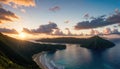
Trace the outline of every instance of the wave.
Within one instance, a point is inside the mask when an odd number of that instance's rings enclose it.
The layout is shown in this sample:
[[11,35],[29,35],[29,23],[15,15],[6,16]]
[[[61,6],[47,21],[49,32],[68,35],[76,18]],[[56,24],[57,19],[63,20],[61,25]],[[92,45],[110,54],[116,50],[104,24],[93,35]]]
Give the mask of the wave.
[[[54,61],[53,60],[49,60],[46,55],[46,53],[44,53],[42,59],[44,61],[43,64],[44,62],[43,66],[44,65],[49,69],[64,69],[64,66],[60,66],[56,65]],[[41,63],[42,63],[42,62],[41,61]]]

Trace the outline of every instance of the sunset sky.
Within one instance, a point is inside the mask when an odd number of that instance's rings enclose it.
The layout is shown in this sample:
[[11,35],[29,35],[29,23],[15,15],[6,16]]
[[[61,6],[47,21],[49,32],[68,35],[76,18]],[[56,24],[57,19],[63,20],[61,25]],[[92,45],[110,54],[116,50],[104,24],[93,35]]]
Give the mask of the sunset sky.
[[0,0],[0,32],[14,34],[22,32],[29,34],[45,34],[52,35],[50,34],[59,35],[76,35],[74,34],[81,35],[82,33],[85,34],[120,34],[120,0]]

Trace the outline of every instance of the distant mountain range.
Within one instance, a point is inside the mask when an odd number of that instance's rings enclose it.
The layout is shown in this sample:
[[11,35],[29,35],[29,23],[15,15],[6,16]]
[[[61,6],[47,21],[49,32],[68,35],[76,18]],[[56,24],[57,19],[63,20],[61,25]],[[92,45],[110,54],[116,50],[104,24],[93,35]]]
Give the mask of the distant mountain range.
[[94,50],[101,50],[109,48],[114,46],[116,45],[112,42],[101,37],[97,36],[92,36],[94,37],[86,38],[77,38],[69,37],[55,38],[48,38],[37,40],[35,41],[46,42],[59,43],[63,43],[76,44],[80,44],[82,48],[83,47],[88,48]]
[[44,51],[50,51],[60,49],[65,49],[66,47],[67,46],[61,45],[57,45],[43,44],[39,44],[26,41],[22,40],[18,40],[7,36],[2,34],[1,32],[0,34],[0,69],[39,69],[39,68],[33,60],[32,58],[33,54],[34,54]]

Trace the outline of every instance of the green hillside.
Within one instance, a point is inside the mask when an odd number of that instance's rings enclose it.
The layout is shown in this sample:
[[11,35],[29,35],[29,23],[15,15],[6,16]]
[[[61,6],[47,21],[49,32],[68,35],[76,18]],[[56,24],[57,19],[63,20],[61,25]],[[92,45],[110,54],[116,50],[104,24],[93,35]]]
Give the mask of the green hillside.
[[24,58],[26,57],[21,54],[20,53],[19,51],[21,50],[18,50],[17,45],[14,44],[17,44],[18,40],[11,38],[0,33],[0,69],[29,69],[36,68],[36,69],[39,67],[32,61],[31,61],[26,58]]
[[32,60],[32,55],[38,53],[42,51],[48,51],[60,49],[64,49],[67,47],[63,45],[57,45],[43,44],[39,44],[26,41],[20,40],[15,39],[7,36],[0,33],[0,59],[1,57],[0,62],[1,60],[0,65],[1,68],[0,69],[4,68],[7,69],[20,69],[18,68],[23,69],[39,69],[35,62]]
[[[6,56],[4,56],[6,55],[1,52],[0,53],[0,69],[34,69],[32,67],[28,67],[20,65],[12,61]],[[39,69],[37,66],[35,69]]]

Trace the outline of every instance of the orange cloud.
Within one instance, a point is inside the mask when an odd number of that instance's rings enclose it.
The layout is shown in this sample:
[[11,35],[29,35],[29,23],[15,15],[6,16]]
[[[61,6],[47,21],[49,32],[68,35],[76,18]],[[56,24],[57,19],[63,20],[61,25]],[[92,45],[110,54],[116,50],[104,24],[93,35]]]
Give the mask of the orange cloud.
[[1,7],[0,8],[0,23],[12,22],[16,19],[19,19],[17,15],[12,12],[5,9]]
[[[16,6],[17,5],[17,6],[25,6],[25,7],[29,7],[29,6],[35,6],[35,0],[0,0],[0,2],[8,5],[12,5],[13,4],[13,6],[15,5]],[[11,4],[11,3],[13,3]]]
[[112,32],[113,31],[109,28],[105,28],[103,31],[103,34],[111,34]]

